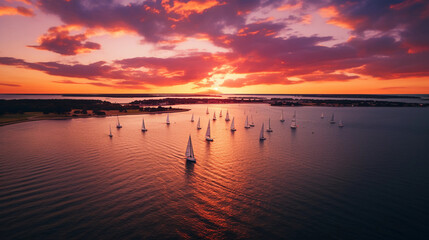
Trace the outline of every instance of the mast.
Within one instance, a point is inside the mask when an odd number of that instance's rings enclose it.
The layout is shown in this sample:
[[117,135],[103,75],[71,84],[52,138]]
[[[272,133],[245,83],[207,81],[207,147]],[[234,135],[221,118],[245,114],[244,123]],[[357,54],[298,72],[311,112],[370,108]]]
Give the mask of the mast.
[[270,118],[269,119],[269,126],[267,130],[267,132],[271,132],[274,130],[271,129]]
[[216,112],[214,110],[213,119],[214,120],[216,120]]
[[264,133],[264,124],[263,122],[261,129],[260,136],[260,140],[265,140]]
[[322,120],[324,117],[324,115],[322,111],[321,118]]
[[280,121],[283,122],[285,121],[284,116],[283,110],[282,109],[281,117]]
[[209,141],[213,141],[212,137],[211,139],[210,128],[210,119],[208,122],[208,125],[206,133],[206,140]]
[[195,161],[195,158],[192,144],[191,135],[189,135],[189,136],[186,152],[185,154],[187,158],[187,160],[191,161]]
[[246,116],[245,127],[246,128],[250,128],[248,121],[248,116]]
[[170,124],[169,115],[168,113],[167,115],[166,124]]
[[220,117],[221,119],[222,115],[222,110],[220,110],[219,118]]
[[207,106],[206,113],[207,114],[209,114],[209,111]]
[[192,112],[191,122],[194,122],[194,114]]
[[333,112],[331,118],[330,123],[333,124],[335,123],[334,117],[334,113]]
[[251,115],[251,120],[250,127],[254,127],[255,125],[253,119],[253,115]]
[[110,133],[109,132],[109,137],[113,137],[111,129],[111,125],[109,125],[109,129]]
[[291,123],[291,128],[294,129],[297,127],[296,122],[296,111],[294,111],[294,113]]
[[234,116],[231,123],[231,131],[236,131],[235,127],[234,118]]
[[229,115],[229,111],[227,109],[226,118],[225,116],[225,121],[229,121],[230,119]]
[[201,129],[200,124],[200,117],[199,117],[197,125],[197,129]]
[[146,127],[145,129],[145,124],[144,119],[143,117],[142,124],[142,131],[147,131]]
[[117,114],[117,126],[115,127],[119,128],[123,128],[122,127],[119,121],[119,117]]

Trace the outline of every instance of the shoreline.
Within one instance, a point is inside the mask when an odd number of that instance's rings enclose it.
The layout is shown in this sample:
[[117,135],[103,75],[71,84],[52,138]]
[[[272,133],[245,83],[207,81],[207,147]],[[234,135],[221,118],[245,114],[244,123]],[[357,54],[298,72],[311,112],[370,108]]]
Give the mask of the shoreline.
[[[0,122],[0,127],[15,124],[34,121],[49,120],[67,120],[85,118],[98,118],[113,117],[119,115],[123,116],[124,115],[135,115],[158,114],[167,113],[184,112],[192,110],[190,109],[177,108],[175,109],[167,110],[163,111],[151,112],[120,112],[116,110],[105,111],[106,115],[102,116],[92,115],[86,115],[76,116],[56,114],[51,116],[47,115],[43,115],[43,114],[38,112],[34,113],[27,113],[23,114],[22,118],[5,122]],[[5,116],[0,116],[0,120],[5,119]],[[34,114],[27,117],[25,117],[25,114]],[[17,115],[16,113],[12,115]]]

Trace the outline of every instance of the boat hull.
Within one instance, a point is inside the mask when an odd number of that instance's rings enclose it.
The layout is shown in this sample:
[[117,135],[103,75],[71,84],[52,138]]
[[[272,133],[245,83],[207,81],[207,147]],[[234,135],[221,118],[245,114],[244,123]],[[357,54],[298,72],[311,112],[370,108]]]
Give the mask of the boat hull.
[[147,129],[143,129],[140,131],[145,132],[147,131]]
[[236,131],[235,127],[234,129],[231,129],[232,132]]
[[206,141],[213,141],[213,139],[211,138],[206,137]]
[[267,132],[273,132],[273,130],[271,129],[267,129]]
[[187,157],[186,160],[192,162],[196,162],[196,159],[191,157]]

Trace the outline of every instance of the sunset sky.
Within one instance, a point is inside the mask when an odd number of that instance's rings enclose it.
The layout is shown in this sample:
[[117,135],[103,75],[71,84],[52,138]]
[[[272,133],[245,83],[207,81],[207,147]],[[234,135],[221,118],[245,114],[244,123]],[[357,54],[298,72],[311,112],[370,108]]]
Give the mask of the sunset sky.
[[194,93],[215,90],[224,93],[388,93],[429,93],[429,1],[421,0],[293,0],[289,1],[271,0],[200,0],[196,1],[176,0],[38,0],[0,0],[0,93]]

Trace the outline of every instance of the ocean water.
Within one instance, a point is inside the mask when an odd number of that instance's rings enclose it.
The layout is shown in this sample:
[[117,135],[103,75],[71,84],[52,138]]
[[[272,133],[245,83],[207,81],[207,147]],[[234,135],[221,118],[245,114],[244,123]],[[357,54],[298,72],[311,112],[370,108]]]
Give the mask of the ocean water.
[[[273,107],[263,104],[208,105],[210,114],[205,115],[206,105],[189,105],[191,111],[170,114],[171,125],[165,125],[166,114],[121,116],[122,129],[115,129],[116,117],[28,122],[0,127],[0,239],[277,239],[429,239],[429,108],[371,108]],[[192,138],[196,160],[195,164],[186,162],[184,155],[189,134]],[[262,122],[267,126],[270,117],[273,133],[265,133],[266,141],[258,141]],[[224,120],[227,108],[231,117],[235,117],[236,132],[229,131],[230,123]],[[204,137],[208,121],[211,121],[213,142],[206,142]],[[331,113],[345,124],[344,128],[329,124]],[[256,127],[244,129],[245,116],[253,117]],[[298,129],[290,130],[290,119],[296,109]],[[212,121],[213,111],[218,114],[221,109],[224,117]],[[143,116],[148,130],[144,134],[140,130]],[[286,118],[284,124],[279,121],[282,109]],[[200,116],[202,129],[196,130],[197,121]],[[113,138],[108,138],[109,126],[112,125]],[[196,121],[190,122],[192,112]],[[319,118],[323,111],[325,119]]]

